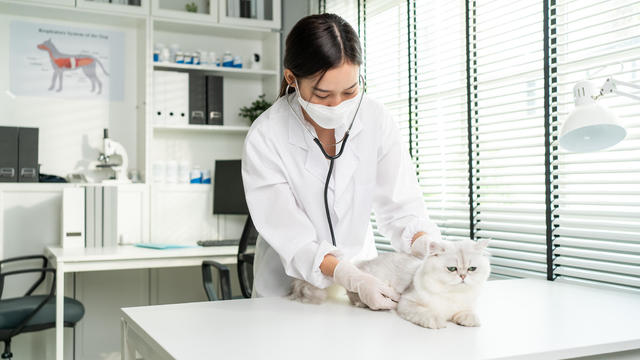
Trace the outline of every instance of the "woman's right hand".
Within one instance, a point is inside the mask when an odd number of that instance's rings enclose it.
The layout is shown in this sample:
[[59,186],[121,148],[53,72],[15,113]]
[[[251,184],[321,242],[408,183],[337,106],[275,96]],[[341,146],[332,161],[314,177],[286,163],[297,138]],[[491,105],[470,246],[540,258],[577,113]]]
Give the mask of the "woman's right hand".
[[372,275],[362,271],[349,262],[343,260],[338,263],[334,270],[334,280],[349,291],[358,293],[361,301],[374,310],[395,309],[399,300],[400,296],[394,289],[388,286]]

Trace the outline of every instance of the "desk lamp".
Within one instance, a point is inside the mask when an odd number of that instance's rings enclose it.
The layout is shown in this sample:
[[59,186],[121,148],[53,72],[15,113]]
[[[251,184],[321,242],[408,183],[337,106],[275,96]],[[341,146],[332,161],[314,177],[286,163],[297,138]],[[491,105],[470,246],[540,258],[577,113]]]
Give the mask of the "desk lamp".
[[561,128],[560,137],[560,145],[566,149],[575,152],[590,152],[602,150],[618,143],[624,139],[627,133],[624,127],[620,125],[616,115],[605,106],[596,100],[607,94],[616,94],[626,96],[640,101],[640,96],[618,90],[618,86],[626,86],[640,90],[640,86],[631,83],[619,81],[612,78],[608,78],[596,96],[593,84],[588,81],[580,81],[574,87],[575,108],[570,114]]

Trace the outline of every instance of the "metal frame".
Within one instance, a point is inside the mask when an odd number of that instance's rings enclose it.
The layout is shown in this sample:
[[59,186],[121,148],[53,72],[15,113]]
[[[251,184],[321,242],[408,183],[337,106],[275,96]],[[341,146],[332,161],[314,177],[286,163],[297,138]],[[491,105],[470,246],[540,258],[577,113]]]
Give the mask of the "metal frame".
[[[472,58],[471,54],[473,45],[473,56],[475,59],[475,43],[471,45],[471,37],[475,37],[475,20],[473,20],[473,31],[471,31],[471,23],[473,18],[471,12],[475,13],[475,0],[465,0],[465,13],[466,35],[465,39],[466,55],[467,111],[467,124],[468,158],[468,174],[469,206],[469,230],[471,239],[475,239],[475,222],[474,179],[473,144],[473,137],[472,128],[473,124],[472,115],[472,81],[471,66]],[[474,82],[477,80],[474,76]]]
[[554,248],[553,240],[554,200],[557,200],[557,195],[552,194],[558,187],[552,182],[558,178],[554,173],[557,169],[557,165],[551,165],[556,162],[557,158],[555,154],[557,147],[552,148],[552,143],[557,141],[557,115],[551,116],[552,112],[556,113],[555,109],[551,108],[551,103],[557,103],[555,96],[552,100],[552,91],[555,95],[558,89],[554,86],[558,79],[552,77],[556,72],[555,64],[556,60],[553,56],[556,51],[554,46],[556,39],[551,35],[555,35],[555,19],[551,17],[551,12],[555,12],[554,6],[556,0],[543,0],[544,62],[544,112],[545,144],[545,212],[546,234],[546,263],[547,267],[546,271],[547,279],[551,281],[555,279],[554,268],[554,256],[553,252]]

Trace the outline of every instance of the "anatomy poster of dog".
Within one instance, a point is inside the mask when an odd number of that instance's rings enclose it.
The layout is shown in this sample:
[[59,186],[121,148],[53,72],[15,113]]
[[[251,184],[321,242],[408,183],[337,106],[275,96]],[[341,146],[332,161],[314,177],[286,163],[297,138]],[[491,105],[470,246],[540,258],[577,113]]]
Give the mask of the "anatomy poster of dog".
[[124,88],[124,32],[34,23],[21,21],[13,21],[10,26],[11,76],[10,88],[13,94],[19,96],[44,96],[77,99],[94,99],[108,101],[122,101]]

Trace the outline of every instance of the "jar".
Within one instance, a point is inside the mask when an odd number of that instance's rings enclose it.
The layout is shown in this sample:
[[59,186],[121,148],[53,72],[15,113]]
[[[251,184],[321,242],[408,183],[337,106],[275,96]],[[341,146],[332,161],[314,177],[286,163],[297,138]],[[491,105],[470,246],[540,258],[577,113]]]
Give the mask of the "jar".
[[180,51],[178,51],[176,52],[175,63],[180,64],[184,64],[185,60],[184,53]]

